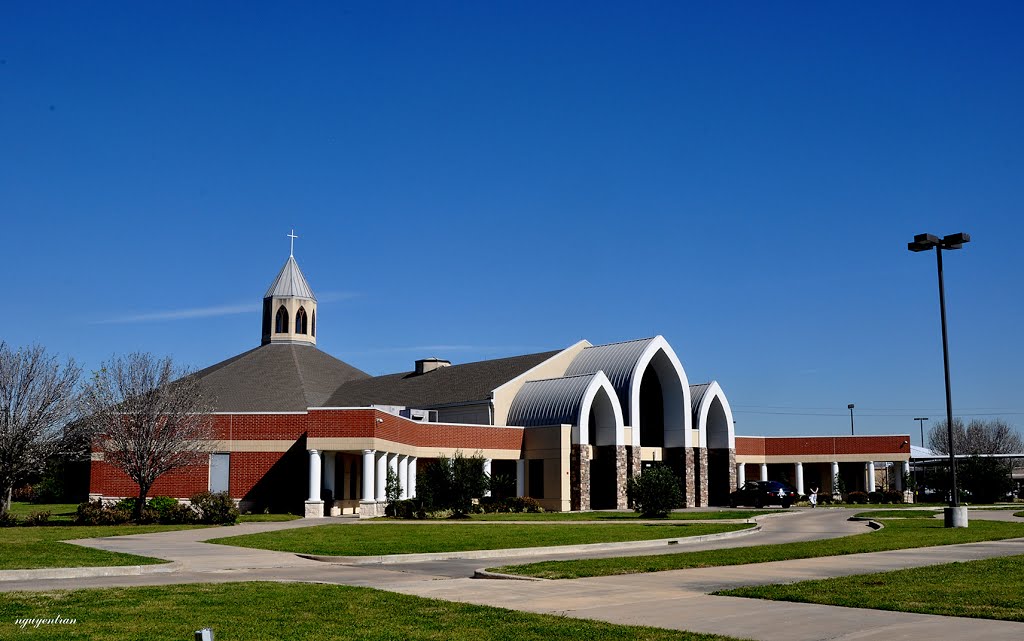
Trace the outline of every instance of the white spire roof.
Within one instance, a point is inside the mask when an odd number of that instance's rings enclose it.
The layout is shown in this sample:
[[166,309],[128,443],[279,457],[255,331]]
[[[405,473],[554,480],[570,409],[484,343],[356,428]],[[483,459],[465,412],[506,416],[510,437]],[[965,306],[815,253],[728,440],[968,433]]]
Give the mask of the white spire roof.
[[289,297],[306,299],[315,301],[316,298],[293,256],[290,256],[263,298],[277,297],[282,298]]

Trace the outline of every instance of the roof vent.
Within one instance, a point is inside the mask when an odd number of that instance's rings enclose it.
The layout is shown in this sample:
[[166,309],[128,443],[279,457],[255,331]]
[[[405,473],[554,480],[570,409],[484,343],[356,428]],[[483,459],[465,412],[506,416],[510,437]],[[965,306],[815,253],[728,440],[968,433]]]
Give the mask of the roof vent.
[[415,361],[415,373],[419,375],[427,373],[443,367],[449,367],[452,363],[447,360],[435,358],[427,358],[425,359],[420,359]]

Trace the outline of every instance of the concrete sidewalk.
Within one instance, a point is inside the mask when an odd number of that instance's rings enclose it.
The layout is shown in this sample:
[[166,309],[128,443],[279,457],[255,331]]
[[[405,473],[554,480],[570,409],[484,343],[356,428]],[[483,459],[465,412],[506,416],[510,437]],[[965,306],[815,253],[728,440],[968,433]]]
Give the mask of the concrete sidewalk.
[[530,582],[459,579],[445,581],[396,583],[377,587],[418,596],[619,623],[728,635],[765,641],[819,641],[841,639],[867,640],[918,639],[925,641],[940,639],[1024,639],[1024,624],[995,621],[712,596],[708,592],[749,585],[792,582],[1002,556],[1024,554],[1024,540],[1003,541],[734,566],[559,581]]

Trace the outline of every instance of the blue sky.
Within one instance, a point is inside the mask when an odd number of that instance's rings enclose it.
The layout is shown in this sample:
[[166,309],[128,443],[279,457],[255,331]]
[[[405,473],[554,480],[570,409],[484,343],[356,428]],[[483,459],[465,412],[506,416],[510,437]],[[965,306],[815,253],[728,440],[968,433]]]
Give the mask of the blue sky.
[[934,256],[905,250],[914,233],[970,232],[975,241],[946,258],[954,406],[961,415],[998,415],[1024,427],[1022,310],[1024,169],[1024,8],[1018,3],[501,3],[5,3],[0,12],[0,196],[7,288],[0,337],[14,345],[37,342],[92,369],[113,354],[144,349],[200,368],[259,344],[259,300],[288,254],[288,230],[297,229],[296,258],[320,298],[319,348],[373,374],[407,370],[415,358],[434,355],[460,362],[559,348],[583,338],[598,343],[662,334],[675,346],[692,383],[717,378],[732,401],[739,434],[848,434],[847,403],[857,404],[857,433],[918,433],[913,416],[942,417],[944,397]]

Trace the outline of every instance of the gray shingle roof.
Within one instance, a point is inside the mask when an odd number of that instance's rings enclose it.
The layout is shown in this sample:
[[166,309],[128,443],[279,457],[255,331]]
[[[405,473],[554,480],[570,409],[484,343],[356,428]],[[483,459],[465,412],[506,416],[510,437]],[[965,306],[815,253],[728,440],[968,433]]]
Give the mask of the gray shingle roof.
[[293,257],[289,257],[263,298],[276,297],[290,297],[301,298],[315,301],[316,299],[309,285]]
[[426,409],[445,405],[489,399],[491,391],[557,354],[559,350],[443,367],[418,376],[412,371],[359,380],[350,380],[336,390],[324,405],[333,407],[359,407],[374,404],[402,405],[413,408]]
[[201,380],[203,391],[213,397],[215,410],[221,412],[266,412],[301,411],[310,407],[323,406],[332,393],[349,380],[367,379],[369,375],[309,345],[270,343],[240,354],[195,373]]

